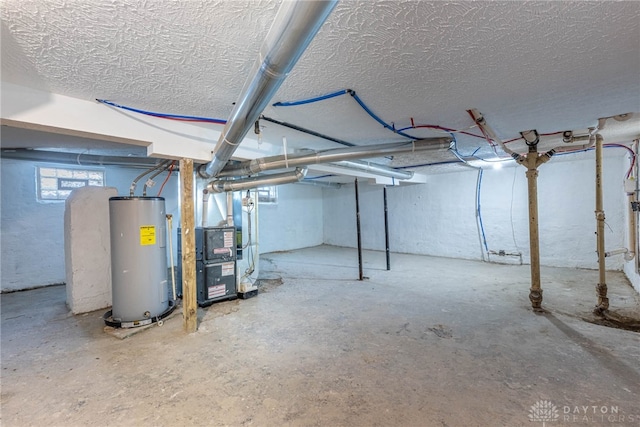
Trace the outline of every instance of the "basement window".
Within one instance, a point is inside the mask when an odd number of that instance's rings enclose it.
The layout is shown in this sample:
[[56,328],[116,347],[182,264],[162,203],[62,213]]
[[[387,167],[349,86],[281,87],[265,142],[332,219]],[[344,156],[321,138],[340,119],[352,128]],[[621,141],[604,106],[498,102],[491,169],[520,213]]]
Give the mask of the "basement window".
[[269,203],[273,204],[277,203],[277,186],[267,186],[263,187],[257,189],[258,195],[258,203]]
[[64,201],[74,189],[80,188],[86,186],[104,186],[104,182],[105,174],[104,170],[94,169],[56,168],[58,167],[37,166],[37,184],[38,200],[43,201]]

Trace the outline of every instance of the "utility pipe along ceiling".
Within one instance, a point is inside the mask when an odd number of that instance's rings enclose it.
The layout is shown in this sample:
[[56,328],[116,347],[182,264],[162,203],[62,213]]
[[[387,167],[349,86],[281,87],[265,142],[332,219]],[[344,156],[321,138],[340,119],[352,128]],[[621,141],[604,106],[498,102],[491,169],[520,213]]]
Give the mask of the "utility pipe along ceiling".
[[[285,136],[291,149],[323,150],[344,147],[344,143],[358,146],[446,136],[455,129],[456,147],[461,154],[490,159],[505,154],[499,147],[494,150],[481,134],[467,110],[478,109],[502,141],[512,140],[510,150],[527,152],[519,132],[535,128],[542,136],[540,151],[560,145],[563,131],[584,132],[597,125],[599,118],[634,113],[625,120],[609,120],[601,133],[607,143],[628,143],[640,136],[640,2],[567,2],[563,1],[475,2],[377,1],[340,1],[262,112],[258,127],[263,140],[279,146]],[[147,111],[215,118],[222,124],[230,115],[282,2],[274,1],[173,1],[31,0],[4,0],[1,5],[2,37],[2,81],[86,100],[102,99]],[[399,167],[444,162],[446,170],[456,167],[456,156],[446,151],[438,154],[430,152],[394,156],[390,166]],[[47,136],[39,132],[21,131],[3,135],[3,148],[46,147]],[[90,140],[72,139],[68,147],[58,137],[50,146],[78,151],[99,147],[108,151],[129,149]],[[211,121],[205,125],[222,131],[223,125]]]

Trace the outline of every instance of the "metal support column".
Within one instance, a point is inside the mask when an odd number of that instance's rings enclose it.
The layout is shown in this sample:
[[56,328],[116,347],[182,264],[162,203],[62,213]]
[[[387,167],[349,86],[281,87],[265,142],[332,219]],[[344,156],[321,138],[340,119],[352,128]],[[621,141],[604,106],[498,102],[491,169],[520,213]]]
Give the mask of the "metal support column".
[[359,268],[359,280],[363,280],[364,276],[363,275],[362,248],[361,239],[361,227],[360,218],[359,199],[358,184],[358,180],[359,179],[355,178],[355,193],[356,215],[357,239],[358,260]]
[[386,185],[383,189],[384,209],[384,214],[385,236],[385,241],[386,263],[386,270],[389,271],[390,269],[390,251],[389,236],[388,215],[387,194],[387,190]]

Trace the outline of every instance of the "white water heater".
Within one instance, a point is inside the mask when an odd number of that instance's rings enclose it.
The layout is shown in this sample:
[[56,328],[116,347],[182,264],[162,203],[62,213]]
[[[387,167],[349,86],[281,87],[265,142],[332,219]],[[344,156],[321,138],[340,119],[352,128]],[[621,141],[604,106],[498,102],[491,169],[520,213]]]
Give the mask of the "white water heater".
[[167,265],[165,199],[160,197],[111,197],[109,201],[111,249],[112,287],[112,318],[114,322],[130,323],[134,326],[150,323],[169,310],[169,287]]

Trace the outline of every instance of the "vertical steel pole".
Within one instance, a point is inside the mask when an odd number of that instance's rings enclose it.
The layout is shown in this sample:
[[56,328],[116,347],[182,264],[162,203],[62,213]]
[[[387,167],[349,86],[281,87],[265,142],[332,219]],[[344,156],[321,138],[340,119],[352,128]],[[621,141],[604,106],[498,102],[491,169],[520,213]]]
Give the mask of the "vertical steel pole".
[[387,193],[386,185],[383,189],[384,209],[384,216],[385,236],[385,240],[386,262],[386,270],[389,271],[390,269],[390,250],[389,237],[388,216]]
[[361,229],[360,216],[359,201],[358,184],[358,180],[359,179],[355,178],[355,193],[356,215],[357,239],[358,254],[359,272],[359,280],[363,280],[364,276],[363,275],[362,250],[361,237]]

